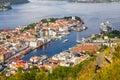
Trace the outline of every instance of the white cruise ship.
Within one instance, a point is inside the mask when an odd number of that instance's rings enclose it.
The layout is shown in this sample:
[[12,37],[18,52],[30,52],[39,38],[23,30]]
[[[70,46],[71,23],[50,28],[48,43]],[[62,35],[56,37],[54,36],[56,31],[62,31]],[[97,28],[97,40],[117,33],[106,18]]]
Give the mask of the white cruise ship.
[[100,28],[101,32],[108,32],[112,30],[112,24],[108,21],[105,22],[100,24]]

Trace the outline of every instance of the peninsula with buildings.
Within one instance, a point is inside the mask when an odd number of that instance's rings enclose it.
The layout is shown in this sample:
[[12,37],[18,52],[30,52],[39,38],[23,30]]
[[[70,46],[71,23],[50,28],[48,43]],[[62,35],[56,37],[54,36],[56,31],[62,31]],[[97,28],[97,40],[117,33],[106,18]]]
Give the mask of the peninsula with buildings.
[[7,10],[12,9],[10,5],[10,3],[1,3],[0,6],[0,10]]
[[11,4],[17,4],[30,2],[27,0],[0,0],[0,10],[7,10],[12,9]]

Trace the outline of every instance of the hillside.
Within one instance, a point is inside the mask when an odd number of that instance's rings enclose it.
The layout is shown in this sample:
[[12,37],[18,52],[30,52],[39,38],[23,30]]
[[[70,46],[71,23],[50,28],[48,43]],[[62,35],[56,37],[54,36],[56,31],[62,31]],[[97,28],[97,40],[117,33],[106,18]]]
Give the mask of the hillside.
[[[120,58],[119,60],[120,56],[120,46],[118,43],[118,45],[113,48],[114,47],[110,48],[108,47],[105,51],[98,53],[101,55],[107,55],[107,56],[111,54],[112,52],[112,63],[110,63],[105,59],[102,64],[103,64],[105,65],[100,68],[97,68],[97,72],[96,70],[96,66],[95,66],[97,61],[97,57],[92,57],[87,60],[84,61],[77,65],[73,67],[63,67],[59,66],[51,72],[46,72],[42,70],[37,69],[39,68],[34,67],[28,72],[24,71],[23,73],[22,69],[18,69],[20,70],[16,73],[17,74],[9,77],[6,77],[2,75],[4,74],[3,72],[0,76],[0,80],[119,80],[120,78],[119,73],[120,75]],[[101,61],[99,57],[98,60],[99,58],[99,62],[101,65]]]
[[0,0],[0,4],[10,2],[12,4],[26,3],[30,1],[26,0]]
[[[96,60],[89,62],[79,73],[77,79],[80,80],[119,80],[120,78],[119,73],[120,75],[120,63],[119,65],[120,61],[120,58],[119,60],[120,56],[120,45],[116,46],[113,52],[112,51],[113,56],[112,60],[113,58],[113,62],[109,64],[108,64],[101,68],[95,73],[95,66]],[[101,54],[103,54],[107,52],[107,51],[103,53]]]

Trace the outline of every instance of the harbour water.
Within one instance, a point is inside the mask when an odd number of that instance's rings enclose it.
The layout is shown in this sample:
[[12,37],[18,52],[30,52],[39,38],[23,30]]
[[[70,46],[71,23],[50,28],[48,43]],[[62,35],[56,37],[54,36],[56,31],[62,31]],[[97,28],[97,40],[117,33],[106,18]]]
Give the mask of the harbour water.
[[[112,23],[114,28],[116,29],[120,29],[120,14],[119,16],[120,10],[120,3],[71,3],[64,1],[44,1],[34,0],[30,0],[31,2],[26,4],[22,4],[12,5],[12,10],[5,11],[1,11],[0,14],[0,29],[11,28],[11,29],[19,26],[20,25],[25,25],[29,24],[33,22],[35,22],[43,18],[57,17],[72,16],[78,16],[82,18],[85,23],[85,27],[86,26],[89,28],[85,31],[81,32],[79,32],[79,37],[80,39],[94,33],[98,33],[99,31],[99,24],[107,20],[111,22]],[[24,60],[28,60],[31,56],[36,55],[47,54],[49,58],[50,57],[60,52],[68,49],[76,44],[76,32],[72,31],[70,35],[67,36],[60,40],[55,41],[48,44],[42,48],[35,50],[31,52],[24,57],[23,58]],[[66,39],[68,39],[69,40],[65,43],[62,42]]]
[[[72,47],[75,46],[76,42],[76,32],[72,31],[70,35],[66,36],[63,38],[59,40],[51,42],[44,46],[31,52],[21,59],[26,60],[30,60],[28,59],[32,56],[47,55],[49,57],[53,56],[54,54],[58,54],[63,51],[67,50]],[[80,38],[79,36],[80,39],[85,36],[87,36],[85,33],[86,31],[82,32],[78,32],[80,33]],[[68,39],[68,41],[64,43],[62,42],[65,40]]]

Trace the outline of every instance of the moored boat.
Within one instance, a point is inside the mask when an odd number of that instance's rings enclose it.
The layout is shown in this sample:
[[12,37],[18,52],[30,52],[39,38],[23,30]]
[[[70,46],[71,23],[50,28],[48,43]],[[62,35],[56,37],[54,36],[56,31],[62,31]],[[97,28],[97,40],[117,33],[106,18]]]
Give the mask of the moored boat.
[[76,40],[77,43],[80,44],[83,42],[80,40]]
[[62,42],[64,43],[68,41],[68,39],[66,39]]
[[30,58],[30,62],[35,63],[39,62],[40,61],[41,62],[46,59],[47,59],[47,55],[42,55],[40,56],[33,56]]

